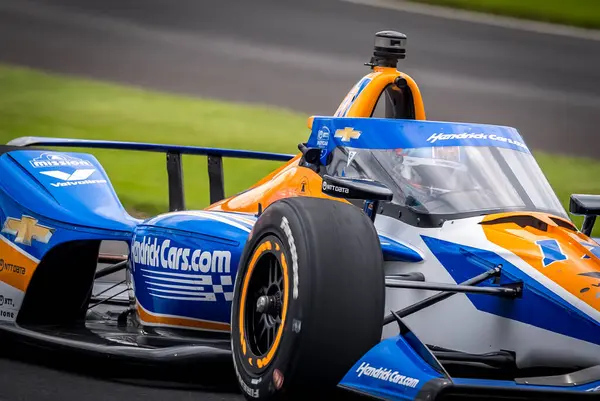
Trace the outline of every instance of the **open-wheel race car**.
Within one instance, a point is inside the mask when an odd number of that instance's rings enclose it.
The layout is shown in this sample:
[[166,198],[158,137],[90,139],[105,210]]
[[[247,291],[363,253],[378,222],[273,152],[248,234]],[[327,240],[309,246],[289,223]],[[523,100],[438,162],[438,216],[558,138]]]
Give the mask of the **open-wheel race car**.
[[[397,70],[397,61],[405,57],[406,36],[388,30],[377,34],[369,73],[357,82],[333,115],[309,118],[310,136],[295,155],[171,145],[37,137],[18,138],[0,148],[0,333],[29,343],[139,361],[211,363],[219,358],[232,361],[241,391],[249,399],[264,400],[322,398],[330,390],[387,400],[504,399],[576,400],[600,394],[600,247],[590,236],[600,204],[598,195],[572,195],[569,211],[586,217],[580,230],[571,221],[517,130],[504,126],[426,120],[423,101],[414,79]],[[122,206],[101,164],[92,154],[53,150],[57,147],[162,152],[167,156],[170,212],[143,220],[131,217]],[[224,192],[222,161],[226,156],[281,161],[285,164],[248,189],[226,199]],[[181,161],[182,155],[207,155],[211,205],[201,211],[185,210]],[[105,255],[99,252],[102,241],[121,241],[128,245],[128,256]],[[98,281],[122,269],[126,280],[99,290]],[[98,306],[114,305],[119,313],[94,313]]]

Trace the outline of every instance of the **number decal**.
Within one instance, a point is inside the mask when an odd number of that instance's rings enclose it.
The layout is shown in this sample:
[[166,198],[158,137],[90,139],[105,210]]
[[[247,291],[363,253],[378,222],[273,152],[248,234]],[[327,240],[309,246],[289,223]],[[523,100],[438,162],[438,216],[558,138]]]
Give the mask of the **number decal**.
[[[596,244],[580,241],[580,245],[581,244],[596,257],[600,258],[600,247]],[[582,255],[582,259],[590,259],[590,256],[586,254]]]
[[568,259],[566,254],[563,253],[557,240],[551,239],[546,240],[539,240],[535,242],[540,248],[541,252],[543,256],[543,267],[546,267],[550,265],[555,262],[563,261]]

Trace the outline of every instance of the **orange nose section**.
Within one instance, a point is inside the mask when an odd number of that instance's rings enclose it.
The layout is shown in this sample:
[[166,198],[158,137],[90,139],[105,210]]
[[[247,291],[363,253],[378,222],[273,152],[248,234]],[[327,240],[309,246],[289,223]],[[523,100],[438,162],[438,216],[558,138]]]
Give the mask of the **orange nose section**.
[[23,253],[18,251],[18,248],[8,240],[3,237],[0,240],[0,281],[5,283],[19,290],[24,292],[27,288],[35,270],[37,267],[38,263]]
[[485,217],[481,223],[487,239],[493,243],[517,255],[542,274],[600,312],[600,258],[600,245],[577,230],[575,226],[567,220],[561,218],[540,213],[525,213],[517,212],[490,215]]

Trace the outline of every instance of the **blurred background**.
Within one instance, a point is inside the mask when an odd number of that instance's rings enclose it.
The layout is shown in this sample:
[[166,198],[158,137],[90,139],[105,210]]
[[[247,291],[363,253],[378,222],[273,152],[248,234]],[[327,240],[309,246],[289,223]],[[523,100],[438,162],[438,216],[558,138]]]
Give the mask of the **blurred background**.
[[[307,139],[306,118],[311,115],[332,115],[347,92],[369,69],[363,65],[370,57],[375,32],[395,29],[408,35],[407,57],[398,68],[412,76],[420,86],[429,119],[511,125],[519,130],[566,207],[570,193],[600,193],[600,0],[229,0],[0,0],[0,144],[20,136],[49,136],[181,144],[296,153],[298,143]],[[199,399],[193,392],[130,387],[1,359],[0,399],[79,400],[84,393],[87,401]],[[123,203],[132,214],[143,216],[168,210],[167,182],[164,155],[117,151],[94,151],[107,170]],[[278,166],[272,162],[226,159],[224,163],[227,196],[242,190]],[[201,208],[209,203],[205,157],[184,157],[187,208]],[[241,399],[241,395],[202,393],[204,401]],[[600,236],[600,225],[596,225],[595,236]]]
[[[421,3],[398,0],[255,0],[251,1],[161,0],[0,0],[0,143],[21,136],[51,136],[160,142],[296,153],[296,145],[307,138],[306,118],[312,114],[331,115],[355,81],[370,71],[362,64],[370,59],[375,32],[392,28],[408,35],[408,56],[398,67],[420,84],[429,119],[488,123],[515,126],[536,154],[540,164],[565,205],[571,192],[600,193],[600,172],[598,130],[600,123],[600,31],[600,2],[596,0],[427,0]],[[164,156],[118,151],[97,151],[127,209],[142,216],[168,210]],[[227,195],[240,191],[276,167],[278,163],[225,160]],[[184,157],[187,207],[198,208],[208,205],[206,159],[198,157]],[[510,17],[527,18],[536,22],[473,13],[467,10],[485,11]],[[436,4],[458,8],[439,8]],[[557,21],[561,26],[545,24]]]

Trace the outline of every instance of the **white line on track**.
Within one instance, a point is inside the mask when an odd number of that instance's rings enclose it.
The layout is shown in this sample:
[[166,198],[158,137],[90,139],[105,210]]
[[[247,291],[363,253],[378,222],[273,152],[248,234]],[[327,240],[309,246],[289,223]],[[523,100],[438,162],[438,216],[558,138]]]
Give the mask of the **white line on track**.
[[455,9],[439,6],[424,4],[418,4],[403,0],[340,0],[346,2],[396,10],[409,13],[418,14],[441,18],[495,26],[510,29],[520,30],[543,34],[548,34],[588,40],[600,41],[600,31],[549,23],[533,21],[464,10]]

